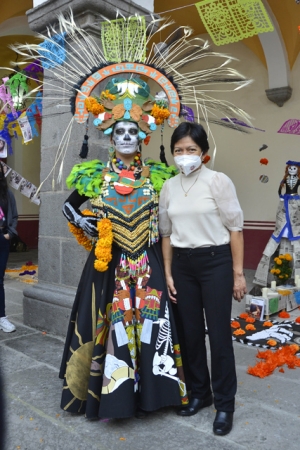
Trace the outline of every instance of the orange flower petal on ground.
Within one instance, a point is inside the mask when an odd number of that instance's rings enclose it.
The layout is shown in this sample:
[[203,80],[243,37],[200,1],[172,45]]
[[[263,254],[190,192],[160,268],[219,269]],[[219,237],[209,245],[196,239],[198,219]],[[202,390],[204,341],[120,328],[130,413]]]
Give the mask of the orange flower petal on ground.
[[290,318],[290,314],[289,313],[285,311],[281,311],[278,315],[278,317],[283,318]]
[[252,375],[263,378],[273,373],[276,368],[284,365],[285,363],[289,368],[293,369],[300,366],[300,358],[295,355],[299,350],[299,346],[295,344],[291,344],[293,345],[288,345],[275,351],[268,350],[263,352],[258,352],[257,358],[264,360],[264,362],[260,361],[253,367],[248,367],[247,372]]
[[232,321],[231,323],[231,327],[234,328],[240,328],[241,325],[240,324],[238,321]]
[[245,329],[248,330],[256,330],[255,326],[253,324],[249,324],[247,325],[246,325]]
[[240,328],[233,332],[234,335],[241,335],[246,334],[246,332]]
[[265,321],[263,325],[265,327],[272,327],[273,325],[273,323],[269,321]]
[[257,320],[251,317],[247,317],[246,320],[247,323],[253,323]]
[[277,341],[272,339],[271,339],[267,341],[267,344],[273,347],[277,345]]

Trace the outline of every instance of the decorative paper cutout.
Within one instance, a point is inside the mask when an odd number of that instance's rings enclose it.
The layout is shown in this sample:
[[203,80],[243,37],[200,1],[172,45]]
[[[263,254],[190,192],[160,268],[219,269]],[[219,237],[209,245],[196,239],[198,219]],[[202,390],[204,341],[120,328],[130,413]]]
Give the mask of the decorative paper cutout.
[[[146,62],[146,26],[145,17],[141,16],[137,17],[131,17],[107,21],[101,23],[101,35],[104,55],[107,61],[113,62],[134,61],[138,60],[142,62]],[[141,58],[141,48],[136,48],[136,42],[143,42],[142,46],[144,47],[143,56]],[[135,57],[138,53],[139,58]]]
[[289,134],[300,135],[300,120],[296,119],[290,119],[285,122],[284,123],[278,131],[278,133]]
[[206,29],[213,41],[217,45],[222,45],[238,41],[261,33],[274,31],[274,27],[269,17],[261,0],[203,0],[195,5]]
[[193,109],[183,104],[182,105],[182,109],[181,113],[185,120],[192,122],[194,122],[195,116],[194,118],[194,113]]
[[58,65],[62,65],[65,60],[66,55],[65,52],[65,38],[64,40],[65,33],[57,34],[51,37],[51,40],[46,39],[43,43],[39,44],[40,49],[39,53],[41,57],[41,62],[42,66],[46,69],[57,66]]

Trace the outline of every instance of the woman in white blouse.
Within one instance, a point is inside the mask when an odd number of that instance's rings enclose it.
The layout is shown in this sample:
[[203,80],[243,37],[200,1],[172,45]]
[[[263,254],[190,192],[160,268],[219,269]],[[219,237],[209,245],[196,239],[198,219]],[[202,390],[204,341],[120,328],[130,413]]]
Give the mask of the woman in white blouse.
[[[184,369],[191,394],[189,404],[178,411],[180,416],[190,416],[197,413],[201,408],[209,406],[214,402],[217,411],[213,426],[214,434],[224,435],[230,432],[232,427],[235,397],[237,384],[230,323],[232,296],[240,302],[246,292],[246,284],[243,272],[243,214],[238,201],[233,183],[225,174],[210,170],[201,163],[209,148],[206,132],[201,125],[186,122],[180,124],[173,134],[171,140],[171,151],[180,173],[164,183],[160,198],[159,230],[162,236],[162,246],[166,279],[170,298],[174,305],[174,311],[177,318],[182,351]],[[211,353],[211,381],[208,368],[205,340],[205,318],[207,324]]]

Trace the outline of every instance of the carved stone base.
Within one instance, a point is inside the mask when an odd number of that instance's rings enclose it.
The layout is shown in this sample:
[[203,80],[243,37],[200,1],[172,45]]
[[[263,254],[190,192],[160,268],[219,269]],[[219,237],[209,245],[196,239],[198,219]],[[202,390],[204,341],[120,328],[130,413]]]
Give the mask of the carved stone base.
[[274,88],[265,90],[268,99],[273,102],[277,104],[277,106],[282,107],[286,101],[288,101],[291,97],[292,93],[292,89],[289,85],[284,87]]
[[65,337],[68,327],[71,310],[73,304],[76,291],[75,289],[67,288],[61,286],[39,283],[36,285],[31,286],[23,290],[23,308],[24,324],[33,328],[39,329],[60,336]]

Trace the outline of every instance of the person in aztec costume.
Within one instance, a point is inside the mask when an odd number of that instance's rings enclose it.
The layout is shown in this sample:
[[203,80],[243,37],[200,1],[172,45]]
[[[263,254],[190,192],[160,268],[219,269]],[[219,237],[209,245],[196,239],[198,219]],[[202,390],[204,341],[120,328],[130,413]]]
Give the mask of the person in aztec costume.
[[[165,406],[187,404],[188,400],[178,341],[164,275],[158,229],[158,197],[164,181],[176,174],[176,169],[167,165],[163,154],[162,162],[148,161],[142,163],[141,144],[148,141],[151,133],[160,127],[161,136],[166,122],[172,128],[178,127],[180,115],[189,120],[206,120],[227,127],[244,130],[230,120],[230,116],[249,121],[248,115],[231,103],[213,99],[213,85],[227,84],[233,90],[248,84],[248,80],[228,66],[228,56],[207,52],[208,43],[200,39],[189,39],[192,33],[190,27],[179,27],[176,36],[172,32],[159,47],[153,42],[170,23],[161,23],[161,19],[152,19],[147,25],[145,17],[137,16],[101,22],[102,49],[87,32],[77,26],[71,13],[59,16],[58,33],[53,26],[44,38],[43,50],[36,44],[17,45],[13,49],[27,60],[36,57],[47,63],[52,75],[48,89],[53,89],[53,79],[64,82],[64,88],[58,87],[56,94],[60,101],[70,100],[73,116],[59,147],[55,164],[65,155],[73,122],[84,123],[91,117],[95,126],[112,140],[108,163],[94,160],[75,165],[67,179],[67,187],[74,189],[62,209],[78,242],[90,251],[78,288],[70,320],[60,372],[63,383],[61,406],[66,412],[85,413],[87,418],[123,418],[133,416],[139,408],[146,411],[153,411]],[[211,56],[221,59],[221,65],[213,64],[212,70],[186,71],[186,64]],[[150,79],[155,88],[153,96],[145,79]],[[90,210],[80,210],[81,205],[90,200]],[[65,64],[60,64],[65,53],[68,57]],[[194,117],[193,106],[198,115]]]

